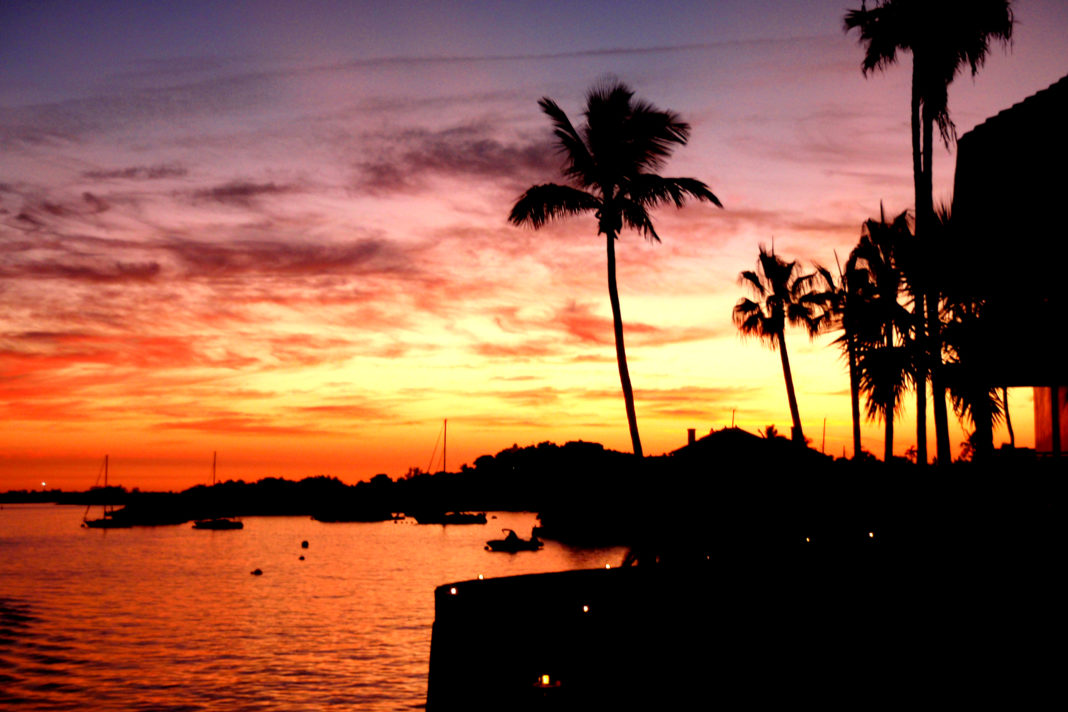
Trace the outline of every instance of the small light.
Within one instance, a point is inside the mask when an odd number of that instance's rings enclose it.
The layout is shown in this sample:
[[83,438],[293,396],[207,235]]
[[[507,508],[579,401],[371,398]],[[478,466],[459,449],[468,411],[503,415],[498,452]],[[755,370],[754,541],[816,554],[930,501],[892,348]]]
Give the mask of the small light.
[[605,564],[605,569],[610,569],[611,567],[612,566],[608,563]]
[[47,483],[43,481],[42,480],[41,485],[42,487],[46,487]]
[[874,532],[870,531],[868,534],[869,538],[874,538]]
[[582,610],[584,613],[588,613],[589,611],[589,607],[588,605],[584,605],[582,606]]
[[449,591],[450,595],[455,595],[457,594],[457,590],[455,587],[451,587]]
[[549,686],[551,683],[549,674],[542,674],[540,681],[541,685],[545,686]]
[[808,542],[812,541],[811,540],[810,537],[805,537],[805,541]]
[[477,580],[484,580],[484,576],[483,574],[479,574],[477,578],[479,579]]

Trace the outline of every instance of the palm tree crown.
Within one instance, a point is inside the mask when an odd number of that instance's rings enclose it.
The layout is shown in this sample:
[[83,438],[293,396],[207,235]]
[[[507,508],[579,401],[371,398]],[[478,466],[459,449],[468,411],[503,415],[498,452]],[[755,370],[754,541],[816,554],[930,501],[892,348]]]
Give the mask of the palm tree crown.
[[509,216],[510,222],[516,225],[528,224],[537,229],[556,218],[593,212],[598,220],[598,233],[606,236],[608,260],[608,285],[614,325],[617,358],[634,454],[642,455],[626,358],[616,278],[614,243],[623,227],[634,229],[652,241],[659,241],[649,213],[650,208],[669,203],[681,207],[690,197],[723,206],[704,182],[691,178],[667,178],[656,174],[676,147],[686,144],[691,128],[676,114],[635,99],[631,89],[619,81],[608,81],[597,85],[587,93],[584,125],[577,130],[563,111],[550,98],[542,98],[538,104],[552,122],[557,147],[564,159],[563,172],[568,184],[542,184],[531,187],[516,202]]
[[874,7],[848,11],[843,21],[846,32],[856,29],[865,48],[862,70],[864,74],[884,70],[896,63],[898,50],[911,52],[914,65],[913,88],[928,115],[938,124],[943,141],[949,146],[955,136],[955,128],[948,111],[948,86],[966,64],[975,76],[985,62],[992,41],[1011,42],[1014,21],[1011,0],[878,0]]

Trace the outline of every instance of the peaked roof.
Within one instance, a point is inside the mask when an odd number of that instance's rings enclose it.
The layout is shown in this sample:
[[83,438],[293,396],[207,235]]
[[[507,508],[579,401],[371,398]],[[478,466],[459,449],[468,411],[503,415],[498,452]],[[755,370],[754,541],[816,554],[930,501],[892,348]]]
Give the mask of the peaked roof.
[[1063,127],[1065,118],[1063,112],[1068,103],[1068,74],[1048,87],[1043,89],[988,118],[960,138],[961,141],[972,140],[967,137],[985,137],[988,133],[1014,132],[1023,127],[1032,128],[1036,122]]
[[1068,187],[1065,170],[1068,161],[1068,75],[990,118],[959,138],[952,211],[955,237],[947,245],[952,266],[943,277],[951,291],[986,299],[986,334],[981,352],[996,385],[1047,385],[1068,383],[1060,345],[1068,306],[1063,285],[1063,266],[1068,263],[1068,236],[1062,206]]

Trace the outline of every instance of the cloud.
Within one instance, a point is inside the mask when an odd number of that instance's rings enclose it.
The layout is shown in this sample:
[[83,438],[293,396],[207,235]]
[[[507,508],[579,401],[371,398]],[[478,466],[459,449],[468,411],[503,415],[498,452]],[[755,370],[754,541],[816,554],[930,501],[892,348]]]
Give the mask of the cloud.
[[[549,337],[534,337],[522,343],[506,345],[486,343],[478,344],[473,347],[480,354],[489,356],[496,352],[503,356],[522,355],[549,355],[563,351],[562,346],[554,348],[553,344],[560,344],[560,335],[565,336],[565,343],[609,347],[615,344],[614,329],[611,317],[595,313],[592,304],[572,301],[549,312],[528,314],[515,307],[498,307],[492,311],[494,322],[504,333],[525,334],[551,332]],[[720,329],[700,327],[657,326],[637,321],[624,321],[624,330],[628,343],[633,345],[656,346],[702,340],[714,337],[720,333]]]
[[248,207],[256,198],[276,196],[295,191],[294,186],[278,185],[273,182],[267,183],[256,183],[248,181],[236,180],[213,188],[198,190],[193,193],[194,199]]
[[80,264],[67,263],[56,260],[43,260],[23,263],[16,269],[9,269],[0,265],[0,277],[9,278],[38,279],[54,279],[100,283],[148,282],[156,279],[160,275],[161,267],[157,262],[134,263],[130,262],[93,260]]
[[152,425],[153,429],[166,430],[187,430],[207,432],[215,434],[263,435],[310,435],[327,434],[334,431],[310,425],[292,424],[279,424],[278,419],[237,414],[230,414],[217,417],[163,422]]
[[189,173],[183,165],[170,163],[168,164],[158,164],[147,166],[133,166],[117,169],[99,169],[84,171],[82,177],[92,180],[153,180],[183,177]]
[[300,276],[396,274],[415,272],[406,250],[391,242],[376,238],[367,238],[338,243],[276,241],[267,239],[213,242],[173,237],[162,242],[159,247],[176,259],[186,276],[198,278],[257,274],[267,276]]
[[561,162],[548,135],[533,140],[519,141],[505,141],[495,137],[488,126],[466,125],[439,130],[412,129],[364,139],[368,146],[381,146],[374,157],[358,164],[357,188],[375,194],[398,192],[405,193],[416,192],[428,187],[433,179],[444,178],[470,179],[502,183],[518,191],[532,183],[558,179]]

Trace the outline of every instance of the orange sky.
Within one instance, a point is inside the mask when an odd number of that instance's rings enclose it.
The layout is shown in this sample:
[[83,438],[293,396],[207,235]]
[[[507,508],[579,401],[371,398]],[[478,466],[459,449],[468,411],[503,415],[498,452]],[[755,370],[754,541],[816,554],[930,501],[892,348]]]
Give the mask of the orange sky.
[[[730,319],[741,270],[753,268],[761,242],[807,265],[845,259],[866,218],[912,208],[912,183],[908,129],[909,63],[866,79],[860,73],[861,48],[840,30],[843,10],[859,3],[813,2],[679,3],[666,10],[635,2],[613,3],[608,25],[600,3],[442,4],[433,8],[374,3],[190,3],[161,8],[112,3],[4,3],[0,20],[0,489],[91,486],[104,453],[111,456],[111,482],[146,489],[179,489],[209,480],[213,450],[223,479],[330,474],[350,482],[427,466],[443,419],[449,418],[449,468],[511,445],[585,438],[627,451],[629,443],[613,350],[603,245],[592,217],[570,219],[537,232],[506,224],[514,199],[532,183],[560,180],[548,125],[535,102],[550,95],[577,121],[586,88],[609,73],[631,84],[640,97],[680,113],[694,132],[663,173],[704,179],[725,204],[656,212],[660,246],[625,233],[618,246],[620,292],[639,422],[646,453],[660,454],[685,444],[686,428],[790,426],[778,354],[740,338]],[[961,77],[950,88],[950,110],[960,133],[1063,76],[1068,13],[1063,2],[1019,2],[1013,51],[994,50],[978,78]],[[800,331],[787,336],[806,436],[836,456],[850,446],[846,369],[828,336],[812,343]],[[1018,445],[1033,445],[1030,393],[1020,389],[1011,395]],[[936,201],[950,200],[954,155],[940,148],[935,155]],[[899,455],[915,442],[909,408],[896,428]],[[881,454],[882,424],[865,423],[864,447]],[[953,420],[954,451],[964,432]]]

